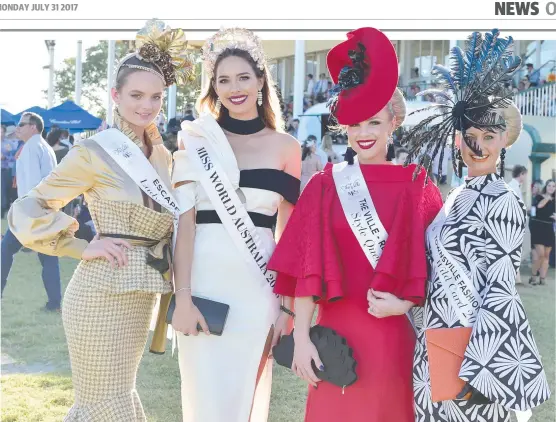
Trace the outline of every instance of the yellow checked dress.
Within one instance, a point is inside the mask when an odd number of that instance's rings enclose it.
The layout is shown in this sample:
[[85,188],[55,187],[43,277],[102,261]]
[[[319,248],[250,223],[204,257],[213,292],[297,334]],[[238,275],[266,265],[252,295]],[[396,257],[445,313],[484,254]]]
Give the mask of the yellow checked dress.
[[[128,266],[113,269],[107,260],[101,259],[80,262],[66,290],[62,309],[64,327],[68,343],[75,394],[75,403],[64,420],[68,422],[133,422],[146,420],[136,388],[136,374],[147,340],[150,322],[157,293],[171,292],[171,286],[157,270],[147,264],[147,257],[154,246],[135,246],[127,252]],[[11,230],[24,246],[49,255],[68,256],[79,259],[88,243],[73,236],[78,227],[76,220],[62,212],[61,208],[83,192],[98,233],[143,237],[169,244],[173,228],[172,215],[148,198],[132,180],[95,141],[87,139],[72,148],[55,170],[27,195],[17,200],[10,211],[8,219]],[[153,143],[153,151],[149,160],[166,185],[170,187],[171,156],[162,143],[157,129],[153,124],[147,132]],[[142,144],[120,119],[117,126],[137,144]]]

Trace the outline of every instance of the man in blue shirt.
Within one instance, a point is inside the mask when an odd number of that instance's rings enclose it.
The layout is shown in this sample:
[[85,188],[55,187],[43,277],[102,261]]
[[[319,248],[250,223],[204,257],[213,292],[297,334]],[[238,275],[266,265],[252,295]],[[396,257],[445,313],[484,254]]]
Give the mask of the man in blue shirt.
[[[23,141],[24,145],[16,159],[16,176],[18,197],[22,197],[35,187],[53,170],[57,163],[54,151],[41,136],[44,126],[43,118],[34,113],[27,112],[22,115],[16,131],[17,138]],[[48,301],[44,309],[48,311],[59,311],[61,302],[61,288],[59,264],[58,257],[46,255],[40,253],[38,254],[42,267],[42,273],[43,283],[48,297]],[[2,239],[1,248],[1,284],[2,296],[13,262],[13,256],[23,247],[9,229]]]
[[540,79],[540,74],[539,70],[535,71],[532,63],[527,63],[526,65],[528,74],[527,74],[529,82],[531,87],[536,87],[539,85]]

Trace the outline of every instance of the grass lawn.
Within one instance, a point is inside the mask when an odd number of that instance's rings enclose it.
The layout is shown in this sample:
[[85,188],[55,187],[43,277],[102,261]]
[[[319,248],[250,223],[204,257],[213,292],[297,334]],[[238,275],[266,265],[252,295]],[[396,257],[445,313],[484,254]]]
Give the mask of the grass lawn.
[[[17,254],[2,304],[1,325],[2,354],[10,356],[16,363],[2,366],[2,377],[1,422],[26,421],[59,422],[73,401],[73,394],[68,356],[60,315],[44,313],[40,309],[47,300],[40,276],[41,268],[35,253],[22,253]],[[149,422],[181,422],[179,376],[177,359],[168,352],[163,356],[152,355],[146,350],[138,376],[138,387]],[[521,288],[520,292],[526,307],[550,379],[552,391],[555,392],[555,292],[554,271],[550,270],[552,279],[547,286],[534,288]],[[302,422],[306,390],[304,383],[285,370],[275,366],[270,422]],[[533,422],[555,422],[554,399],[534,411]],[[77,262],[71,259],[61,259],[61,268],[64,289]]]

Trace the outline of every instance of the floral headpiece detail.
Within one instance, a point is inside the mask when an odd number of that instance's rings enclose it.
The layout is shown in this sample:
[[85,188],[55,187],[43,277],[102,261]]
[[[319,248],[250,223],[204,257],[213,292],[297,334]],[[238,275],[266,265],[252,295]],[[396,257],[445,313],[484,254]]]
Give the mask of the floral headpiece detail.
[[[173,30],[162,21],[155,19],[148,21],[143,29],[139,31],[136,37],[136,52],[129,55],[124,58],[119,66],[118,71],[123,67],[139,68],[156,74],[163,79],[166,86],[170,86],[176,83],[183,83],[194,79],[194,62],[187,52],[187,43],[183,30],[179,29]],[[157,71],[133,62],[132,56],[144,62],[151,63],[159,70]]]
[[333,114],[337,104],[339,94],[343,91],[351,89],[363,84],[367,75],[370,70],[370,66],[367,62],[365,51],[366,49],[362,42],[358,42],[358,50],[348,50],[348,56],[352,62],[352,66],[344,66],[340,72],[338,79],[338,83],[329,91],[330,97],[327,106]]
[[243,28],[229,28],[222,29],[206,41],[202,49],[202,57],[204,64],[205,71],[208,73],[209,77],[213,77],[216,62],[219,56],[227,49],[239,49],[248,52],[257,65],[260,70],[264,70],[266,62],[260,38],[256,36],[253,32]]

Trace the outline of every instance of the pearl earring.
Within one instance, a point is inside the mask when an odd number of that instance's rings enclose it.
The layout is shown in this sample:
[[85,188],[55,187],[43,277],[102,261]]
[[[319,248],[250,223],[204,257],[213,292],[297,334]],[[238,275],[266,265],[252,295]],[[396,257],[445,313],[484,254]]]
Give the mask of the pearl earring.
[[257,104],[260,106],[262,106],[263,102],[263,99],[262,92],[263,91],[259,90],[257,96]]

